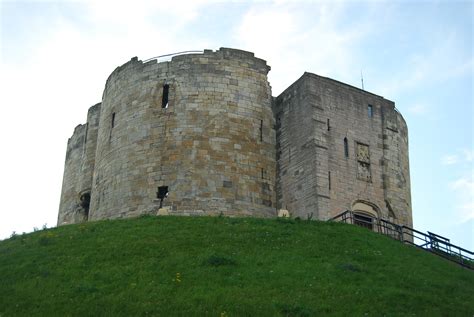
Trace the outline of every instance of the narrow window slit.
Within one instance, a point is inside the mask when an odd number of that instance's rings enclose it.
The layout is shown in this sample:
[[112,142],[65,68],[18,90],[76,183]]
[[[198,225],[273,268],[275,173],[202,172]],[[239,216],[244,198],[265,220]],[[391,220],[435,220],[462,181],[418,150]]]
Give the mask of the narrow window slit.
[[88,143],[87,142],[88,132],[88,123],[86,123],[86,129],[85,133],[84,144]]
[[169,86],[170,85],[166,84],[163,86],[162,103],[162,108],[166,109],[167,107],[168,109],[169,99]]
[[263,139],[263,120],[260,120],[260,140],[262,143]]
[[115,125],[115,113],[116,112],[112,113],[111,120],[111,127],[109,135],[109,142],[111,142],[112,135],[112,131]]
[[344,154],[347,159],[349,156],[349,151],[348,142],[347,138],[344,138]]
[[331,127],[330,126],[330,119],[327,119],[327,131],[330,131]]
[[331,173],[332,172],[328,171],[328,189],[331,190]]

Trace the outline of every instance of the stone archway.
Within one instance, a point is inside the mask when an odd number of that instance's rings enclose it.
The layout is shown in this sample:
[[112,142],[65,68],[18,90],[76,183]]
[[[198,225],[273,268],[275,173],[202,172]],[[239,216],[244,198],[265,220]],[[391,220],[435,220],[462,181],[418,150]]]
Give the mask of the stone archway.
[[354,218],[353,220],[354,224],[367,228],[374,231],[375,219],[379,219],[379,209],[376,205],[369,202],[358,200],[352,204],[352,208],[351,209],[353,213]]
[[78,211],[78,216],[82,219],[78,222],[83,222],[88,221],[89,217],[89,212],[91,196],[90,190],[85,190],[79,194],[79,205],[80,207]]

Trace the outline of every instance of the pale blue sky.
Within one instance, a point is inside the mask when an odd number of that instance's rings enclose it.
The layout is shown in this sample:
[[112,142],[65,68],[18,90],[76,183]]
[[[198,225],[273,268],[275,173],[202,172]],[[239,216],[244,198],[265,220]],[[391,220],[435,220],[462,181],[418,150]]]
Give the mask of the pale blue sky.
[[414,226],[423,231],[429,230],[451,238],[452,242],[474,250],[473,84],[473,1],[395,1],[387,2],[339,1],[335,2],[283,1],[265,2],[167,1],[0,1],[0,65],[2,121],[0,128],[2,155],[0,159],[2,204],[0,211],[0,239],[9,236],[12,231],[27,232],[46,223],[55,226],[59,202],[66,143],[76,125],[85,121],[87,108],[100,101],[105,81],[113,70],[134,56],[142,59],[183,50],[217,49],[222,46],[244,49],[267,61],[272,68],[269,77],[275,96],[307,71],[332,78],[359,87],[361,69],[364,76],[365,89],[394,101],[406,120],[409,128],[411,173]]

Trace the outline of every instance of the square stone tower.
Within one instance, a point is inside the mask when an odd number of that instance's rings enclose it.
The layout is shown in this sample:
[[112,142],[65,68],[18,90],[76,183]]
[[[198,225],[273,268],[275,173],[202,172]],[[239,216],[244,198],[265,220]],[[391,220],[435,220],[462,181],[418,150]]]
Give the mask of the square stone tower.
[[405,121],[395,107],[393,102],[368,92],[334,80],[306,72],[302,77],[274,99],[273,107],[276,118],[277,143],[277,181],[276,186],[277,208],[288,209],[293,216],[306,217],[312,215],[317,219],[326,220],[346,210],[353,210],[367,215],[391,220],[396,223],[412,226],[407,127]]

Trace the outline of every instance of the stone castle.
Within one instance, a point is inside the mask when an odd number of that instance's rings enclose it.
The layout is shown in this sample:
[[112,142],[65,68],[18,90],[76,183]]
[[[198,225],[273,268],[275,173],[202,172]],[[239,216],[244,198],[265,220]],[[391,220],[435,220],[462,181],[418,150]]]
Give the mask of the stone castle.
[[86,124],[77,126],[68,142],[58,221],[58,225],[103,219],[130,217],[146,214],[247,216],[270,217],[289,212],[291,216],[327,220],[345,210],[352,210],[362,218],[366,216],[383,218],[412,227],[407,125],[392,101],[346,84],[310,73],[305,73],[277,97],[272,97],[267,75],[270,69],[265,60],[254,57],[254,53],[221,47],[218,51],[206,50],[202,53],[178,55],[166,62],[131,60],[113,71],[106,83],[102,101],[89,109]]

